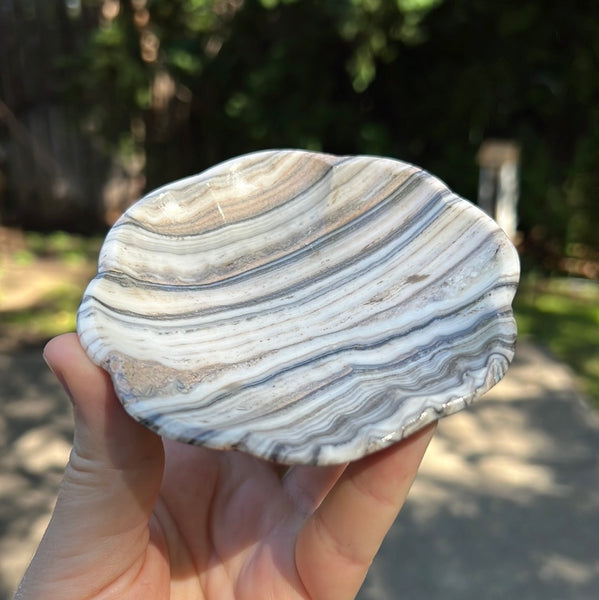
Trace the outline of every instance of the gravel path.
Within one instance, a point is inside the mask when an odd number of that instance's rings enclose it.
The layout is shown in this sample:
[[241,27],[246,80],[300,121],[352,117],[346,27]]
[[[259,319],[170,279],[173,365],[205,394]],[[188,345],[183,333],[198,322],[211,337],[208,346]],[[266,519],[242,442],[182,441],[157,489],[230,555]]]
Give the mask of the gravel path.
[[[360,600],[469,600],[518,598],[524,600],[596,600],[599,596],[599,420],[577,392],[570,370],[530,343],[522,341],[508,376],[477,406],[443,421],[429,450],[407,504],[389,534],[359,596]],[[69,451],[72,430],[69,403],[36,351],[0,355],[0,600],[9,600],[45,528]]]

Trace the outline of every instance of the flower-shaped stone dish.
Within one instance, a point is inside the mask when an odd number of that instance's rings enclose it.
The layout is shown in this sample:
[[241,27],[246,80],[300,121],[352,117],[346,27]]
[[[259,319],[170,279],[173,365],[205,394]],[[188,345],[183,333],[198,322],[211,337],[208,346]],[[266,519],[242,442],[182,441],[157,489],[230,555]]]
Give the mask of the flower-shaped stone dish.
[[110,231],[101,251],[98,274],[86,290],[78,313],[78,334],[91,359],[110,373],[117,394],[130,416],[168,438],[218,449],[236,449],[285,464],[332,464],[353,460],[394,443],[439,417],[459,411],[501,380],[513,356],[516,332],[511,306],[520,273],[516,250],[493,220],[422,169],[394,160],[367,156],[345,157],[291,150],[276,150],[245,155],[154,191],[127,210]]

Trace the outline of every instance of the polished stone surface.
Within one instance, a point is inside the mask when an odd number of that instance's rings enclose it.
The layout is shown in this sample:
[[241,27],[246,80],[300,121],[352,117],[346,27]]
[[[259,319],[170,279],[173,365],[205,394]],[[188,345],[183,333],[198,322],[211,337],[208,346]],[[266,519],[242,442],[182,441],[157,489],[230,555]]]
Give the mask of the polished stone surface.
[[91,359],[109,371],[120,399],[131,416],[166,437],[219,449],[238,449],[281,463],[331,464],[352,460],[393,443],[438,418],[462,409],[502,379],[513,356],[516,332],[511,307],[520,268],[516,251],[500,228],[480,210],[451,192],[442,182],[413,165],[376,157],[343,157],[299,151],[267,151],[235,158],[203,173],[156,190],[129,209],[110,231],[100,256],[98,275],[89,285],[79,310],[78,333]]

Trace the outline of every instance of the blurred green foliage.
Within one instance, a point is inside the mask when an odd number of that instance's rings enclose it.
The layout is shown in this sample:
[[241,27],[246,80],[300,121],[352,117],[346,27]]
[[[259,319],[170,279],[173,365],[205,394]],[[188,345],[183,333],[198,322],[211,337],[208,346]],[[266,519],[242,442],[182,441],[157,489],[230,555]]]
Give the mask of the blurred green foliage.
[[515,306],[520,335],[531,335],[537,340],[542,342],[557,356],[567,364],[571,366],[580,378],[583,390],[593,398],[596,406],[599,407],[599,285],[595,282],[569,279],[537,280],[530,278],[524,281],[517,296]]
[[[476,2],[466,0],[122,0],[118,14],[102,19],[89,32],[83,53],[68,57],[64,92],[87,130],[125,160],[133,155],[143,155],[148,188],[200,170],[226,158],[263,147],[296,147],[343,153],[383,154],[414,162],[434,172],[465,197],[476,198],[478,173],[474,157],[482,141],[492,137],[515,139],[523,148],[520,224],[530,256],[552,270],[571,247],[597,248],[599,173],[599,7],[595,0],[581,0],[575,4],[519,0]],[[88,0],[87,9],[99,10],[101,2]]]
[[27,306],[17,310],[3,312],[0,330],[5,337],[10,336],[28,341],[35,340],[35,343],[44,342],[52,337],[66,332],[75,330],[77,309],[81,300],[81,287],[73,283],[68,285],[59,285],[33,306]]
[[28,254],[35,258],[53,258],[58,259],[68,264],[83,264],[89,262],[96,262],[103,239],[98,236],[85,236],[72,234],[62,231],[57,231],[47,234],[32,231],[25,234],[25,248],[21,251]]

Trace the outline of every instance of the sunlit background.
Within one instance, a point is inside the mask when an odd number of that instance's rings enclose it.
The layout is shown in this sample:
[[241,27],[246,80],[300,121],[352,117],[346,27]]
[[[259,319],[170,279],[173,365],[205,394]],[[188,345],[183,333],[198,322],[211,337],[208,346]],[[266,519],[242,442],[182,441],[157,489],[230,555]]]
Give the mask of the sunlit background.
[[[378,154],[416,163],[443,179],[459,194],[480,204],[509,232],[520,252],[524,279],[515,304],[521,337],[539,362],[546,354],[556,369],[570,368],[566,386],[577,390],[599,411],[599,5],[593,0],[575,2],[440,0],[0,0],[0,435],[8,456],[0,474],[0,487],[13,493],[1,515],[0,552],[7,557],[18,530],[33,543],[39,529],[16,528],[12,513],[23,490],[49,484],[48,493],[23,520],[44,523],[69,439],[68,409],[42,399],[19,404],[19,394],[27,396],[38,383],[58,394],[33,358],[49,337],[75,328],[75,312],[85,285],[93,275],[102,236],[125,208],[149,190],[239,154],[265,148],[301,148],[341,154]],[[28,429],[45,419],[57,424],[61,438],[26,436]],[[592,577],[566,561],[575,582],[599,581],[599,567]],[[467,479],[486,476],[454,467]],[[22,567],[0,572],[8,580]],[[31,468],[35,447],[42,458]]]

